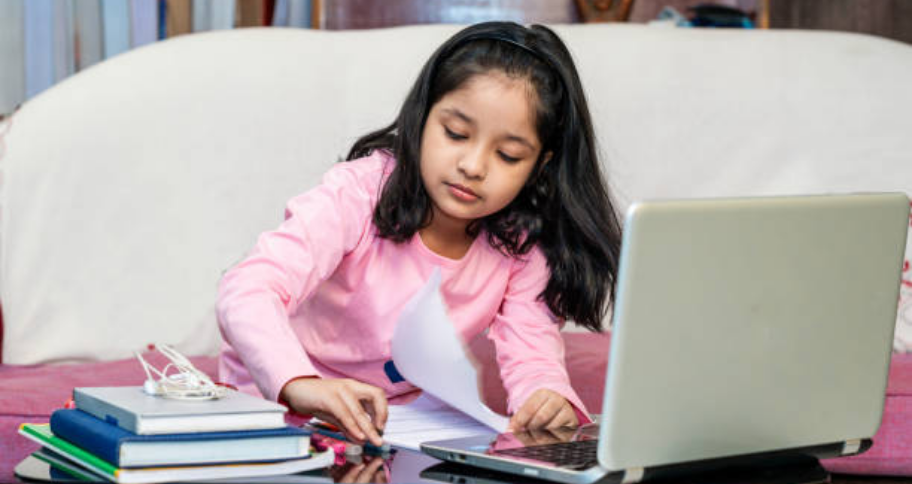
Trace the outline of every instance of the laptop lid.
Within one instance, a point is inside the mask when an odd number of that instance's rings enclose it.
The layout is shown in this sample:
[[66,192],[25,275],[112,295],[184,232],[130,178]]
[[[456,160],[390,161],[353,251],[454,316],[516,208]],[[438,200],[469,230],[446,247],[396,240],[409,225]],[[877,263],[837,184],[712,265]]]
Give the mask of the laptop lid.
[[[421,450],[438,458],[558,482],[637,481],[647,474],[727,466],[756,460],[789,459],[798,454],[832,457],[864,451],[879,425],[883,408],[908,221],[909,198],[902,194],[838,195],[641,202],[632,206],[626,216],[604,402],[600,423],[543,441],[540,435],[504,434],[422,443]],[[566,466],[529,455],[539,451],[543,442],[564,443],[591,448],[595,439],[598,466]]]
[[908,223],[909,198],[902,194],[845,195],[643,202],[630,207],[626,219],[613,321],[612,340],[597,454],[599,463],[608,470],[631,469],[843,442],[850,451],[855,439],[869,438],[877,431],[882,415]]

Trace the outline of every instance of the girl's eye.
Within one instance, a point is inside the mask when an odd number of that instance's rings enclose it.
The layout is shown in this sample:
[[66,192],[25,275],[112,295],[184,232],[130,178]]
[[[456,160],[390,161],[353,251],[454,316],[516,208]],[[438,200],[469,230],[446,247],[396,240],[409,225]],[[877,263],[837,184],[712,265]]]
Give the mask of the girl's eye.
[[501,158],[505,161],[509,163],[514,163],[518,162],[522,159],[518,157],[513,157],[499,151],[498,153]]
[[449,129],[448,127],[444,126],[445,132],[447,136],[451,139],[459,141],[467,139],[467,136],[460,134],[457,133]]

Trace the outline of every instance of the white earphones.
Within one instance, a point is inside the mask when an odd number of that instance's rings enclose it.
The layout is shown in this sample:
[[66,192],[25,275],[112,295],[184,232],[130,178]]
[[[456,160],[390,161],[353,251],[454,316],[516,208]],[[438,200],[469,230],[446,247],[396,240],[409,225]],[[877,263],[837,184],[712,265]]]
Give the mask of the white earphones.
[[[222,398],[227,393],[226,388],[215,384],[206,374],[199,370],[183,355],[169,345],[155,345],[156,349],[171,361],[160,371],[146,361],[138,351],[134,353],[142,365],[147,377],[143,385],[143,390],[146,394],[168,398],[187,400],[201,400]],[[176,370],[177,373],[167,374],[171,369]]]

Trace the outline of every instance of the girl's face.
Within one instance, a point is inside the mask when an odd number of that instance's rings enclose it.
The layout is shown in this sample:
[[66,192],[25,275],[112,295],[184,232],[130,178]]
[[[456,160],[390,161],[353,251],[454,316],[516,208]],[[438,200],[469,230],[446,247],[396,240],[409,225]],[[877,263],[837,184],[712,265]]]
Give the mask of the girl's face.
[[464,225],[499,211],[511,202],[521,190],[534,170],[541,148],[535,127],[535,96],[531,86],[523,79],[510,78],[497,70],[471,77],[461,88],[443,96],[431,109],[423,129],[420,166],[423,183],[432,201],[434,216],[433,223],[454,223]]

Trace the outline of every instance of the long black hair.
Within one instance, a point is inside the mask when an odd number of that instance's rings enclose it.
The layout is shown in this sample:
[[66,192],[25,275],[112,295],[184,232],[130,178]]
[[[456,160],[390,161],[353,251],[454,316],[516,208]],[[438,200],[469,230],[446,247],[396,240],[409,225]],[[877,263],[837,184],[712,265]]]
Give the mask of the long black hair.
[[525,78],[537,93],[536,130],[542,145],[541,154],[527,183],[513,201],[500,211],[470,224],[467,229],[473,236],[484,230],[491,244],[509,256],[519,257],[538,244],[546,257],[550,271],[550,280],[540,296],[556,316],[571,320],[593,331],[601,331],[603,318],[611,304],[616,284],[621,236],[620,225],[600,169],[589,110],[579,77],[568,49],[553,31],[542,25],[526,27],[510,22],[487,22],[471,26],[457,33],[436,50],[423,67],[394,122],[359,139],[348,154],[348,160],[365,156],[375,150],[387,150],[398,160],[383,189],[372,218],[380,236],[398,242],[407,241],[430,222],[431,202],[422,182],[419,163],[423,128],[432,106],[448,93],[458,89],[475,76],[497,70],[513,78]]

